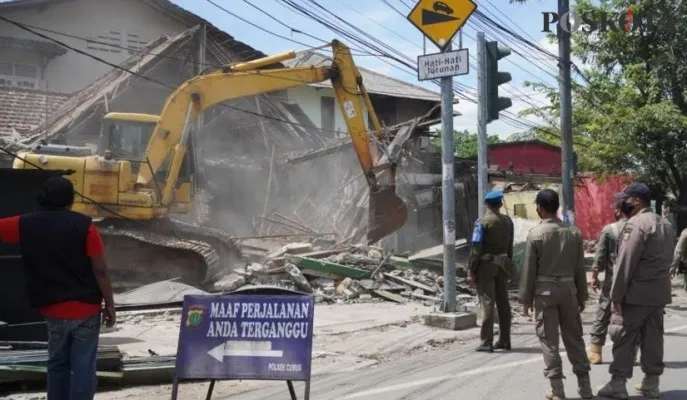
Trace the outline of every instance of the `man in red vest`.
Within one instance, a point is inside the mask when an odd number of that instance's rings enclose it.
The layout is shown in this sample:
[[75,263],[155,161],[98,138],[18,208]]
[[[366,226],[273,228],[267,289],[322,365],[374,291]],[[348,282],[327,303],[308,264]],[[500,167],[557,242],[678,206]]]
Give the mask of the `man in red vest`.
[[16,244],[20,246],[25,271],[27,292],[31,308],[39,310],[46,320],[48,332],[48,399],[53,400],[93,400],[96,389],[96,362],[102,310],[104,323],[111,328],[115,323],[116,317],[109,273],[104,258],[104,244],[97,228],[93,225],[90,217],[69,210],[74,200],[74,191],[72,183],[62,176],[47,179],[38,198],[40,210],[36,212],[8,218],[0,219],[0,240],[7,244]]

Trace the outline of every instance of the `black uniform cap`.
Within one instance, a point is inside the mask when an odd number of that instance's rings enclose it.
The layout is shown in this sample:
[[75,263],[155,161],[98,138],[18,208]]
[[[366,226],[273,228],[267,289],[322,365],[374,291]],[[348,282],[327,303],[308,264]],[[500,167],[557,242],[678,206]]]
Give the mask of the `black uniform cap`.
[[616,194],[616,198],[620,200],[624,200],[630,197],[634,197],[639,198],[647,202],[650,202],[651,196],[651,192],[649,188],[646,184],[640,183],[633,183],[625,188],[623,192]]

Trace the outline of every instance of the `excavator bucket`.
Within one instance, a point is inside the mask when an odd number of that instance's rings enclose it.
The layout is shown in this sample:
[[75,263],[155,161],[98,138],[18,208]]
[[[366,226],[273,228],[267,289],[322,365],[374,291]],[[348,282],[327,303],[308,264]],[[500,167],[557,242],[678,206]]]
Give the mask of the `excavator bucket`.
[[380,188],[375,192],[370,191],[369,215],[367,239],[369,244],[376,242],[404,226],[408,217],[407,205],[395,194],[395,186],[385,186]]

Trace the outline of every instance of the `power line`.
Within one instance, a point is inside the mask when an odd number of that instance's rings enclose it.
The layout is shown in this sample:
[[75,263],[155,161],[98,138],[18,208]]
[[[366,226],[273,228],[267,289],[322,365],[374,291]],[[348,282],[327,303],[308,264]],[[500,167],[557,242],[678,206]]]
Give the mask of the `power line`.
[[[139,78],[165,87],[172,90],[177,90],[178,88],[173,86],[128,69],[116,64],[107,61],[99,57],[85,51],[75,48],[56,39],[40,33],[17,22],[0,15],[0,20],[4,21],[24,30],[71,50],[121,71],[128,73]],[[222,102],[217,104],[237,111],[263,118],[272,120],[287,124],[299,126],[309,129],[314,129],[299,123],[272,116],[259,113],[243,109]],[[319,131],[337,133],[336,131],[332,131],[319,128],[315,128]]]
[[247,0],[242,0],[242,1],[270,18],[293,32],[301,34],[324,43],[328,43],[328,41],[322,39],[314,36],[303,31],[297,29],[291,26],[286,24],[282,21],[271,14],[267,12],[261,8],[255,5],[251,2]]
[[[522,100],[531,106],[537,108],[541,107],[529,101],[532,96],[525,93],[514,85],[510,85],[512,89],[524,96],[522,97],[528,98]],[[388,0],[380,0],[384,3],[393,9],[397,13],[402,16],[404,15],[397,9],[390,4],[389,4]],[[527,72],[531,74],[531,72],[526,70],[522,67],[511,60],[509,58],[508,61],[517,67],[523,69],[523,71]],[[511,90],[505,89],[506,92],[512,95],[516,96]],[[476,39],[466,33],[466,36],[471,39],[476,41]],[[470,55],[470,58],[476,61],[476,55]],[[401,1],[401,3],[410,9],[413,8]],[[519,53],[518,53],[514,51],[528,61],[533,62]],[[473,63],[469,65],[473,68],[476,68]],[[535,78],[539,79],[540,78],[532,74]],[[474,93],[477,90],[471,88]],[[548,72],[545,69],[544,72]]]
[[[222,11],[256,28],[271,35],[308,48],[316,47],[287,37],[274,32],[246,19],[218,4],[212,0],[205,0]],[[245,0],[243,0],[244,2],[263,13],[287,28],[292,32],[299,33],[323,43],[328,43],[330,42],[297,29],[284,23],[265,11],[249,2]],[[380,55],[364,52],[364,50],[356,49],[357,50],[363,52],[363,54],[353,54],[357,56],[372,56],[379,57]]]
[[220,5],[212,0],[205,0],[209,3],[228,14],[260,30],[269,34],[291,42],[298,44],[307,48],[316,47],[287,37],[273,32],[238,15]]

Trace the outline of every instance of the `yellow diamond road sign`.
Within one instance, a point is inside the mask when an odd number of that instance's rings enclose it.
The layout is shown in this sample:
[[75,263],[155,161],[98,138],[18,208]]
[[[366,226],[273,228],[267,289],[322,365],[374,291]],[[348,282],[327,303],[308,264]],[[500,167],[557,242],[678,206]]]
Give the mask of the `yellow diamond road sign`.
[[449,44],[455,35],[463,26],[472,14],[477,8],[477,4],[470,0],[445,0],[441,1],[427,0],[420,0],[406,18],[421,31],[429,39],[442,50]]

